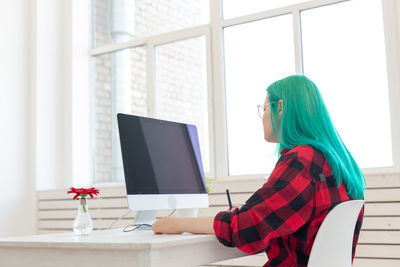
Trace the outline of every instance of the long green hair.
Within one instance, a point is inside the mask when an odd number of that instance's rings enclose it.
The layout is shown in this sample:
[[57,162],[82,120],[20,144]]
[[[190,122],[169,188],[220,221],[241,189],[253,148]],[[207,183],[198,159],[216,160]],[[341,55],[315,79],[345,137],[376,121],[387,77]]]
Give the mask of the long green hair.
[[[286,148],[290,149],[297,145],[310,145],[322,152],[332,170],[337,186],[343,182],[349,196],[356,199],[363,199],[365,188],[365,176],[344,144],[333,124],[323,99],[316,85],[309,79],[303,75],[292,75],[271,84],[268,88],[271,118],[271,122],[274,136],[278,142],[277,150],[279,152]],[[278,101],[282,99],[282,111],[280,120],[278,117]]]

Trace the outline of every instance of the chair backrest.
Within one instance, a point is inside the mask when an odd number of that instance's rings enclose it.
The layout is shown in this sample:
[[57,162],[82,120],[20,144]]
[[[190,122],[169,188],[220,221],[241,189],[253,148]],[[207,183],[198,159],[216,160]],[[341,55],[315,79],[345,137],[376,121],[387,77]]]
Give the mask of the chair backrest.
[[354,231],[359,214],[364,202],[363,200],[351,200],[339,204],[332,209],[327,215],[321,225],[316,236],[311,252],[307,267],[351,267],[352,250]]

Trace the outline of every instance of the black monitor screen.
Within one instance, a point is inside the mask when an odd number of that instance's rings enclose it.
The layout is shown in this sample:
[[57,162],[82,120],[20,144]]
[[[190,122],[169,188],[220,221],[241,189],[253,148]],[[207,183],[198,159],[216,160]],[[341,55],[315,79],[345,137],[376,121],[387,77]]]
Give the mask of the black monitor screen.
[[132,115],[118,114],[118,122],[127,193],[130,194],[189,194],[206,193],[205,185],[196,127],[192,125],[154,119]]

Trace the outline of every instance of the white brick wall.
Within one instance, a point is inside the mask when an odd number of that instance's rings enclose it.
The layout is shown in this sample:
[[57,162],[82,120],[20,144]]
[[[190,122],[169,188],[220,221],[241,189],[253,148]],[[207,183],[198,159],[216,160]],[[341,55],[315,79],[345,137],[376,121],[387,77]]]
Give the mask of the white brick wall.
[[[156,78],[158,95],[157,94],[158,117],[166,119],[192,123],[198,126],[202,151],[208,162],[208,142],[207,123],[204,119],[206,95],[203,87],[206,82],[202,77],[203,72],[202,53],[203,46],[201,37],[165,45],[158,48],[156,60],[157,66]],[[93,102],[94,106],[94,121],[95,177],[95,181],[110,181],[112,176],[112,162],[111,155],[112,148],[111,123],[112,119],[111,70],[111,58],[109,54],[94,58],[95,85]],[[201,24],[200,1],[184,0],[159,1],[151,0],[136,0],[135,5],[135,32],[133,38],[138,38],[160,33],[184,28]],[[146,115],[147,102],[146,52],[145,48],[131,48],[132,69],[131,114]],[[111,43],[108,24],[109,5],[108,0],[96,0],[94,9],[95,29],[95,46],[100,46]]]

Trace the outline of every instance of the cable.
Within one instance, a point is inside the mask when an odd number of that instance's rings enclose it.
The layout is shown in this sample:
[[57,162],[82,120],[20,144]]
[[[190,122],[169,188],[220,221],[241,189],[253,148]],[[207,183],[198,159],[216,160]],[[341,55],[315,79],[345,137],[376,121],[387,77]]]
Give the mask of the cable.
[[107,229],[111,229],[112,226],[121,219],[127,215],[132,211],[130,209],[129,211],[117,219],[113,222],[112,223]]
[[175,209],[167,216],[169,217],[177,210]]
[[[141,226],[145,226],[152,227],[152,225],[146,224],[137,224],[139,225],[133,224],[129,224],[125,226],[123,230],[123,232],[130,232],[135,230],[141,227]],[[175,209],[167,216],[169,217],[177,210]],[[135,228],[128,230],[126,229],[131,226],[136,226]]]
[[[140,224],[136,225],[134,224],[130,224],[126,226],[125,226],[123,230],[123,232],[130,232],[135,230],[142,226],[147,226],[151,227],[151,225],[147,224]],[[129,230],[125,230],[129,227],[131,226],[137,226],[134,228]]]

